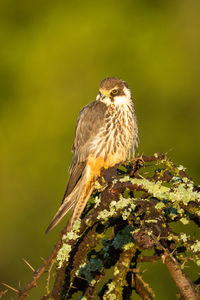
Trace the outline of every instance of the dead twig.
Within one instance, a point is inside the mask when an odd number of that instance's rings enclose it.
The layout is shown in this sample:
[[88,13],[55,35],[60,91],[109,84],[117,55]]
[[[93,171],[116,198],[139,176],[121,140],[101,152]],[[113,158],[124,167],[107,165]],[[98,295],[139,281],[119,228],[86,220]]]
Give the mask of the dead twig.
[[35,270],[30,264],[30,262],[29,264],[27,260],[23,258],[24,259],[22,259],[29,268],[34,272],[35,272]]
[[5,283],[0,283],[3,285],[8,288],[12,290],[16,293],[19,293],[19,290]]
[[59,240],[58,240],[53,249],[50,255],[44,260],[44,264],[38,269],[34,272],[34,275],[30,282],[26,285],[26,287],[22,290],[17,291],[19,298],[17,299],[22,300],[28,295],[28,293],[32,288],[37,286],[37,282],[43,273],[47,270],[48,266],[52,263],[52,260],[56,257],[57,253],[60,248],[62,244],[62,238],[64,234],[65,234],[67,229],[67,225],[66,225],[63,231],[61,231]]
[[54,265],[56,260],[54,259],[53,259],[49,268],[48,273],[47,282],[46,286],[47,294],[51,291],[49,289],[50,279],[51,271],[53,267],[53,265]]
[[2,298],[8,291],[8,289],[5,290],[1,292],[0,293],[0,299],[2,299]]

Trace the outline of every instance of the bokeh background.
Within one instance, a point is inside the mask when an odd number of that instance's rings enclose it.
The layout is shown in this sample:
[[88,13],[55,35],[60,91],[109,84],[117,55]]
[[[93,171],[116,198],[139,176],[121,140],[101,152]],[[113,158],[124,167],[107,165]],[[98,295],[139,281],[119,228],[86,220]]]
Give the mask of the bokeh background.
[[[16,287],[23,287],[33,276],[21,259],[25,258],[36,268],[42,264],[42,257],[47,257],[65,221],[46,237],[44,232],[60,203],[67,181],[67,172],[71,157],[71,147],[74,135],[74,129],[78,113],[83,106],[95,99],[100,81],[107,76],[117,76],[127,81],[133,93],[140,134],[140,142],[139,153],[150,155],[158,151],[163,152],[170,151],[169,156],[178,164],[183,164],[198,185],[200,172],[199,136],[200,124],[200,66],[199,62],[200,44],[200,0],[156,0],[92,1],[88,0],[62,1],[28,1],[0,0],[0,166],[1,222],[0,231],[1,242],[0,251],[0,280]],[[156,299],[175,299],[175,287],[162,264],[157,263],[146,272],[147,281],[153,286],[156,292]],[[37,289],[32,290],[29,299],[39,299],[44,294],[45,274]],[[13,292],[8,292],[4,299],[17,299]]]

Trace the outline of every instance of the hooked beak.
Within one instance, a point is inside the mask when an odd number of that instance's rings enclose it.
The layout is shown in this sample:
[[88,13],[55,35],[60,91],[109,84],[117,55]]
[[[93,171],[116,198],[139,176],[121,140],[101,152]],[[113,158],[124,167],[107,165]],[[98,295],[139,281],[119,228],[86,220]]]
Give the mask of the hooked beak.
[[100,94],[102,100],[106,98],[109,98],[109,93],[106,91],[101,91]]

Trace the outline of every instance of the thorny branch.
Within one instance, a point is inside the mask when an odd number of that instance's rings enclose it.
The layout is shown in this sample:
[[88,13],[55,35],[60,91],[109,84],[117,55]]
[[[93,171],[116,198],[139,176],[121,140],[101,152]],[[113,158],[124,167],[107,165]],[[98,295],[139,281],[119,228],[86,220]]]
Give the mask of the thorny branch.
[[[104,300],[108,299],[131,299],[133,290],[143,299],[153,299],[155,294],[151,287],[144,280],[139,265],[145,262],[152,263],[162,259],[178,288],[183,299],[200,299],[199,289],[200,281],[198,277],[194,283],[186,274],[185,267],[188,261],[200,266],[200,241],[182,232],[176,232],[171,225],[176,222],[187,224],[193,221],[200,228],[200,215],[199,211],[200,195],[200,188],[193,183],[187,176],[182,166],[178,167],[163,154],[156,154],[150,157],[143,156],[106,170],[102,170],[101,176],[96,184],[93,194],[80,220],[74,226],[71,232],[66,234],[66,228],[61,232],[60,237],[51,254],[45,261],[42,267],[35,271],[32,279],[24,289],[17,291],[19,299],[24,299],[32,288],[36,286],[39,279],[44,272],[57,256],[58,266],[52,291],[41,299],[77,299],[77,291],[82,294],[83,299],[99,298]],[[154,253],[149,256],[143,255],[144,249],[151,249]],[[109,279],[107,273],[113,267],[113,273]],[[104,284],[100,284],[105,275],[108,281]]]
[[181,294],[182,295],[184,299],[189,299],[191,300],[200,299],[196,290],[195,292],[195,288],[192,282],[188,276],[181,270],[181,266],[180,265],[174,258],[170,256],[170,254],[166,251],[163,256],[164,260],[165,263],[169,271],[177,286],[180,290]]
[[42,275],[47,269],[52,262],[55,257],[56,257],[57,253],[60,248],[62,244],[62,237],[63,235],[66,231],[67,225],[62,232],[61,232],[59,240],[58,240],[53,249],[51,253],[44,262],[44,263],[40,268],[35,271],[32,279],[31,280],[23,290],[19,290],[18,293],[18,298],[19,300],[23,300],[28,294],[29,292],[32,288],[37,286],[37,283],[39,279]]

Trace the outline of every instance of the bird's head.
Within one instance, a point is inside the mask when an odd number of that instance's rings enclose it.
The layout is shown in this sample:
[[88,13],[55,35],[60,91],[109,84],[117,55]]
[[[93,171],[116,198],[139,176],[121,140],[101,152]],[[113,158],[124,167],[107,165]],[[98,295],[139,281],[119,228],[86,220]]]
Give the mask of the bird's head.
[[128,104],[132,101],[131,92],[126,83],[120,79],[119,79],[115,77],[110,77],[101,81],[98,95],[97,96],[96,100],[104,102],[108,104],[110,103],[119,104]]

